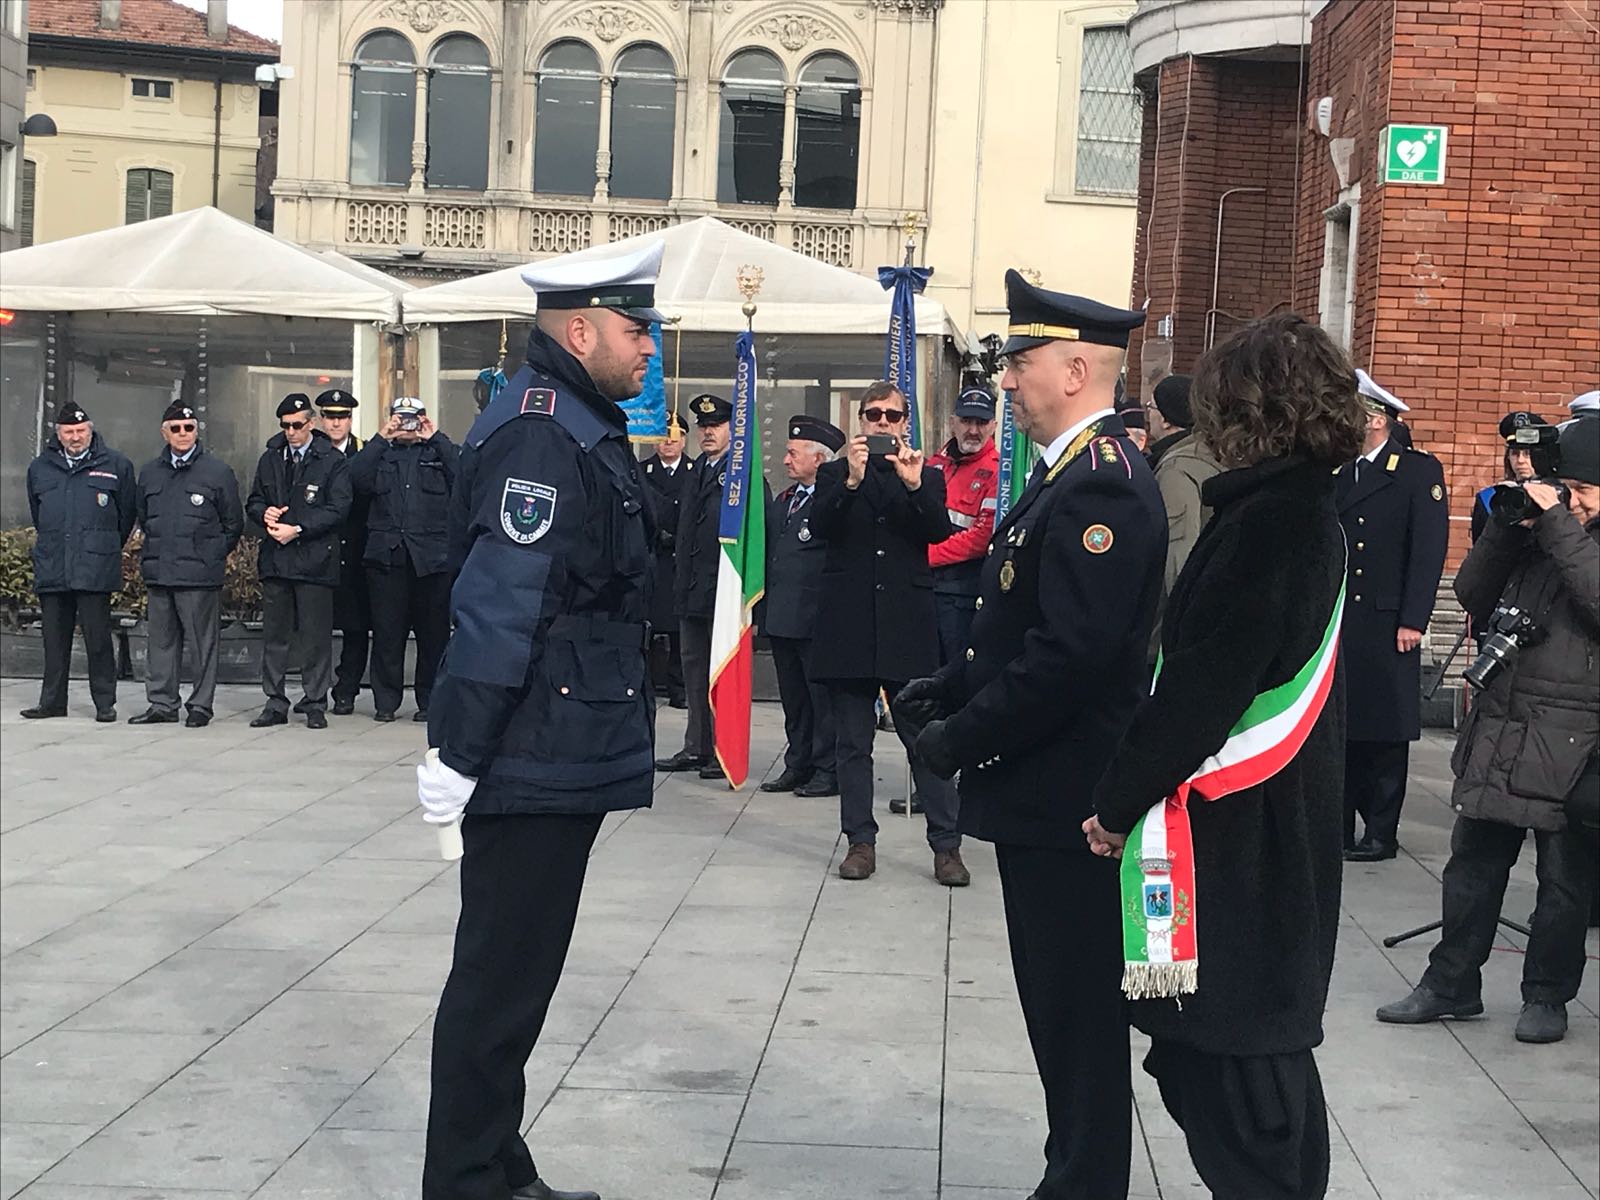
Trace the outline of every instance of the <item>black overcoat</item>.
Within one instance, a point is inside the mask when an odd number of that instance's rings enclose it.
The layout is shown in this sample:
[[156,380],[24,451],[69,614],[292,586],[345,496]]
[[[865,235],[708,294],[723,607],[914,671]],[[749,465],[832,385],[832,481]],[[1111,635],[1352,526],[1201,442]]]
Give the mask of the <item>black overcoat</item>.
[[[340,580],[340,531],[349,514],[353,492],[347,460],[320,430],[313,432],[297,476],[292,476],[284,434],[273,435],[259,461],[246,508],[249,529],[261,539],[258,564],[259,577],[337,587]],[[302,526],[301,535],[281,546],[265,531],[264,516],[266,508],[286,505],[289,510],[280,523]]]
[[122,548],[134,526],[136,511],[136,486],[133,466],[126,456],[108,446],[96,431],[83,460],[69,465],[56,438],[27,467],[27,491],[36,538],[32,553],[35,591],[40,594],[63,592],[115,593],[122,587]]
[[1401,626],[1425,631],[1433,610],[1448,543],[1448,503],[1440,463],[1432,455],[1404,448],[1391,439],[1364,468],[1358,484],[1352,463],[1336,471],[1335,499],[1349,550],[1349,573],[1343,635],[1349,697],[1349,737],[1353,740],[1398,742],[1420,737],[1421,648],[1402,654],[1396,649],[1396,633]]
[[808,667],[809,677],[819,681],[904,681],[932,674],[938,663],[937,622],[927,548],[954,532],[946,511],[944,476],[937,468],[922,467],[920,488],[909,492],[890,463],[882,456],[871,459],[861,484],[854,492],[845,486],[849,465],[842,460],[824,464],[818,472],[810,525],[827,543],[816,626],[824,634],[813,639]]
[[682,497],[697,477],[695,461],[685,454],[680,457],[677,468],[669,471],[656,453],[641,462],[641,474],[653,509],[656,527],[669,536],[658,536],[653,550],[654,576],[650,621],[657,631],[676,631],[677,619],[674,609],[674,579],[676,555],[676,538]]
[[[1201,533],[1169,596],[1162,628],[1163,666],[1153,693],[1141,705],[1094,793],[1096,808],[1106,829],[1125,834],[1152,805],[1170,794],[1220,748],[1255,696],[1291,680],[1315,655],[1333,613],[1345,565],[1328,467],[1290,457],[1222,473],[1203,484],[1202,499],[1216,514]],[[1345,672],[1337,668],[1329,696],[1298,753],[1265,783],[1211,800],[1191,797],[1199,990],[1177,1004],[1171,1000],[1134,1002],[1133,1021],[1144,1031],[1220,1055],[1284,1054],[1319,1045],[1337,934],[1342,870]]]
[[351,480],[356,493],[369,499],[364,560],[367,564],[386,567],[403,565],[408,557],[418,577],[443,573],[449,565],[448,521],[451,493],[458,471],[459,449],[440,431],[425,440],[411,443],[392,442],[375,435],[350,462]]
[[1051,471],[1038,470],[998,526],[984,563],[969,649],[939,672],[951,715],[946,726],[960,761],[961,832],[997,843],[1088,852],[1080,825],[1092,812],[1092,789],[1145,689],[1147,644],[1161,582],[1168,532],[1157,483],[1119,419],[1110,415],[1073,440]]
[[[366,544],[367,518],[370,507],[370,497],[353,492],[350,512],[342,526],[340,534],[340,581],[334,597],[334,627],[345,632],[368,629],[370,625],[370,610],[363,558]],[[351,433],[342,452],[348,461],[353,461],[363,447],[360,439]]]
[[789,510],[797,489],[793,484],[778,495],[769,506],[766,527],[766,591],[760,631],[767,636],[802,640],[812,638],[823,590],[822,574],[826,558],[826,541],[813,526],[812,519],[815,494],[803,499],[791,515]]
[[722,493],[726,477],[726,452],[714,466],[707,466],[704,456],[693,463],[693,472],[681,489],[674,549],[673,610],[675,617],[711,618],[714,611],[717,574],[720,562],[719,524]]
[[198,443],[189,458],[176,467],[167,448],[141,469],[138,479],[136,514],[143,533],[141,568],[146,585],[159,587],[217,589],[225,583],[226,559],[237,543],[243,530],[243,514],[236,475],[222,459],[206,454]]

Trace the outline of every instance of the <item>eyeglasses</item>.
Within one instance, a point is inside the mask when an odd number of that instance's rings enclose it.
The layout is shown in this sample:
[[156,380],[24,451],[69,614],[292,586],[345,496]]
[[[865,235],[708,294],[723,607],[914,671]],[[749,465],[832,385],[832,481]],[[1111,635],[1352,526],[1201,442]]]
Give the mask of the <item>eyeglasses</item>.
[[196,431],[197,427],[196,423],[169,423],[166,428],[173,433],[191,433]]
[[868,422],[882,422],[892,424],[898,424],[905,420],[907,412],[903,409],[891,409],[876,407],[872,407],[861,410],[861,417]]
[[280,421],[280,428],[287,431],[298,431],[304,429],[310,423],[306,421],[295,422],[287,421]]

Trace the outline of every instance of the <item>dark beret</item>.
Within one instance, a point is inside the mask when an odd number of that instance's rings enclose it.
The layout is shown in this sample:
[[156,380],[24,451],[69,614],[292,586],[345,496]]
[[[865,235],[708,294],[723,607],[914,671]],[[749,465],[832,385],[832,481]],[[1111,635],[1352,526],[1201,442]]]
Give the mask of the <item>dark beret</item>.
[[88,422],[90,418],[86,411],[74,401],[68,401],[59,408],[55,417],[55,425],[74,425]]
[[288,395],[277,405],[276,416],[280,418],[296,413],[309,412],[313,406],[307,394],[297,392]]
[[192,407],[180,401],[175,401],[165,411],[162,417],[162,422],[193,420],[197,419],[197,413]]

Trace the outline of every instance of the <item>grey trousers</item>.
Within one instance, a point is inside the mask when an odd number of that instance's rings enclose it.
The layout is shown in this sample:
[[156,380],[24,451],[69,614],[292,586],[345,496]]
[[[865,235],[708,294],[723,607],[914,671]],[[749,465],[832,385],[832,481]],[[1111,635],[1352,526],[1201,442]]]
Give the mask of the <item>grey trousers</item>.
[[267,699],[266,709],[286,713],[290,710],[284,684],[293,648],[293,661],[299,665],[304,696],[297,711],[325,711],[332,674],[332,614],[334,590],[331,586],[270,578],[262,581],[264,630],[262,665],[262,686]]
[[704,617],[681,617],[680,622],[680,648],[687,703],[687,725],[683,750],[710,760],[715,754],[713,721],[709,701],[709,678],[712,620]]
[[187,709],[211,717],[217,678],[221,589],[152,587],[148,589],[147,611],[148,651],[145,686],[150,707],[162,713],[177,713],[180,695],[180,673],[183,647],[187,642],[194,667],[194,679]]

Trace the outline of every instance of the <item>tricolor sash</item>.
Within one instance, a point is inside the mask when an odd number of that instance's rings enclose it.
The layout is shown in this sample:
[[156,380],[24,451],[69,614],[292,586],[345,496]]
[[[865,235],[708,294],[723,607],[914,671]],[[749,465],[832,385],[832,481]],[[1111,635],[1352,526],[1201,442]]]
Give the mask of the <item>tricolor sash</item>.
[[1157,803],[1139,819],[1124,848],[1121,865],[1125,967],[1122,989],[1132,999],[1174,997],[1198,990],[1196,879],[1188,804],[1191,794],[1210,801],[1264,783],[1290,762],[1300,750],[1323,711],[1337,664],[1339,631],[1345,600],[1343,581],[1316,653],[1291,680],[1256,696],[1230,732],[1223,746],[1165,800]]

